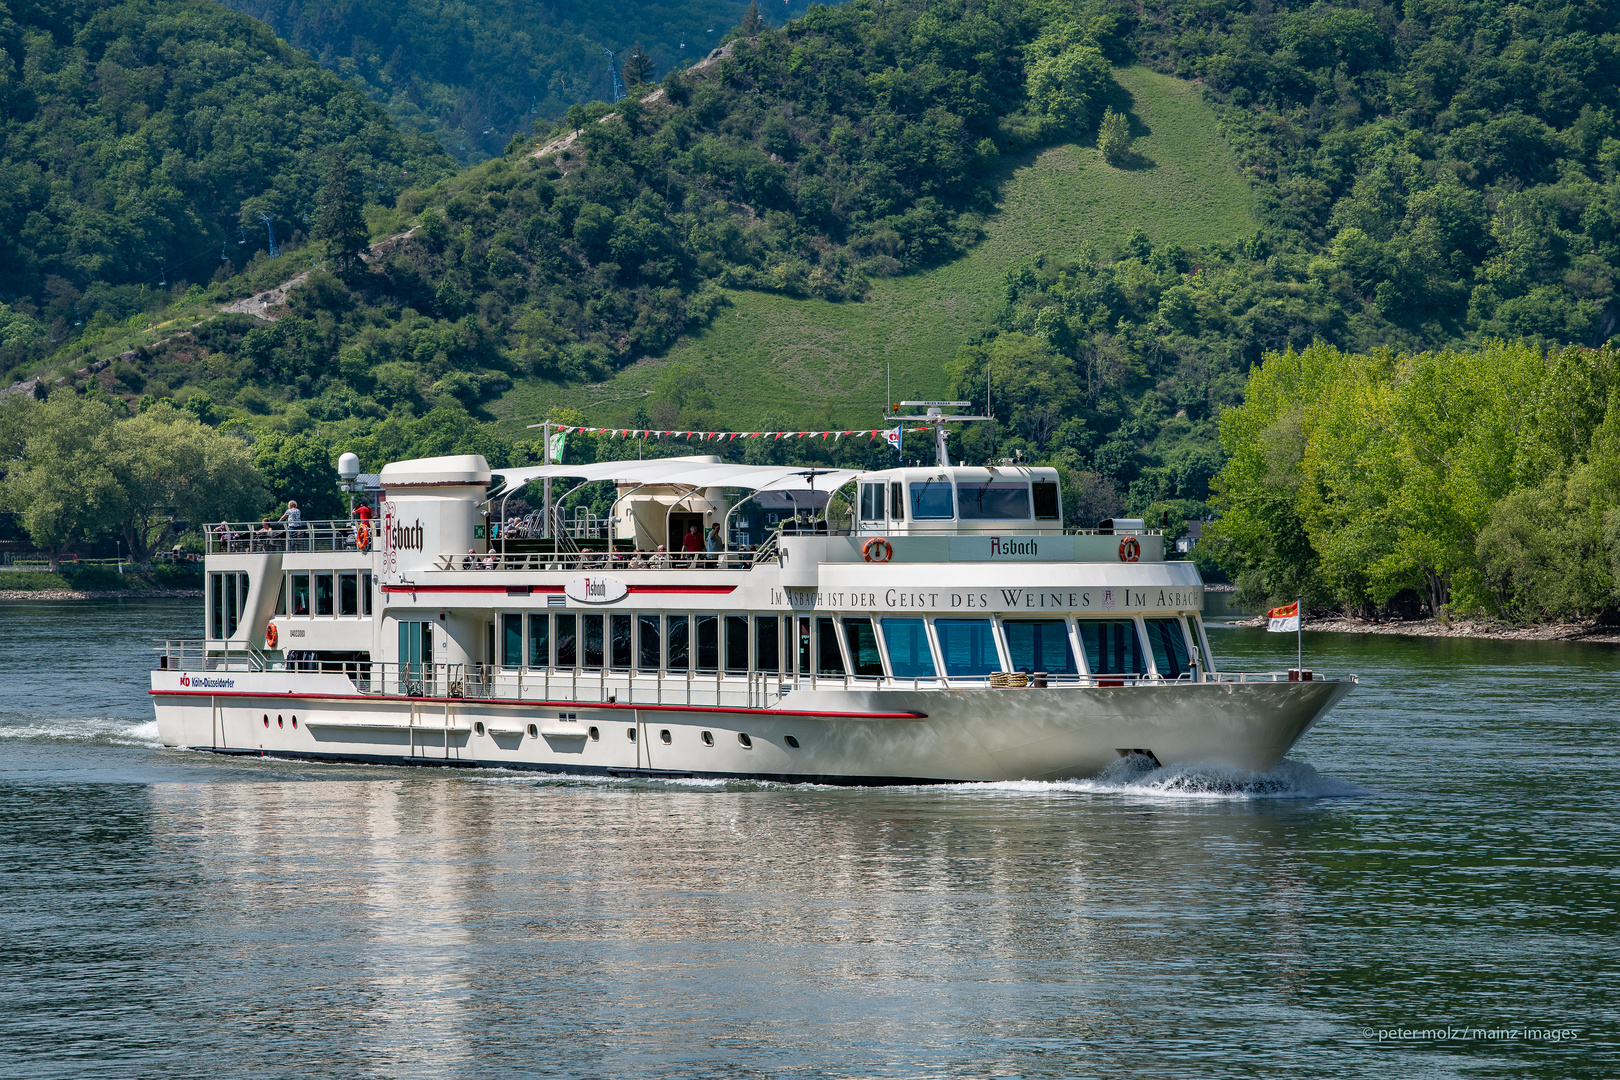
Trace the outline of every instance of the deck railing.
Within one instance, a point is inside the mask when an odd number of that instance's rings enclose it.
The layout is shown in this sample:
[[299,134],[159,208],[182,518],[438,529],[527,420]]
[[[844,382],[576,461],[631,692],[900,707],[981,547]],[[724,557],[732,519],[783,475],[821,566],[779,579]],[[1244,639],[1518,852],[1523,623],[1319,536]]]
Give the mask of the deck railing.
[[[769,708],[789,701],[795,691],[828,690],[902,691],[995,689],[999,676],[902,678],[795,673],[673,670],[647,671],[610,668],[542,669],[473,664],[402,664],[395,662],[266,657],[255,650],[210,650],[205,641],[165,639],[160,644],[158,669],[193,671],[279,671],[333,674],[346,677],[357,696],[552,702],[586,705],[685,706]],[[1245,683],[1336,680],[1310,671],[1187,673],[1176,679],[1130,674],[1066,675],[1035,673],[1029,688],[1144,688],[1200,682]],[[1008,686],[1006,693],[1027,687]]]
[[351,520],[320,520],[305,522],[299,527],[290,527],[284,522],[225,522],[209,526],[205,531],[208,554],[279,552],[317,552],[371,550],[376,543],[376,529],[368,527],[367,545],[358,546],[362,522]]
[[774,554],[738,551],[702,553],[628,551],[590,552],[504,553],[494,551],[483,554],[473,553],[440,555],[435,565],[438,570],[499,571],[611,569],[615,572],[642,569],[659,570],[682,569],[713,570],[717,569],[750,570],[757,562],[775,558]]

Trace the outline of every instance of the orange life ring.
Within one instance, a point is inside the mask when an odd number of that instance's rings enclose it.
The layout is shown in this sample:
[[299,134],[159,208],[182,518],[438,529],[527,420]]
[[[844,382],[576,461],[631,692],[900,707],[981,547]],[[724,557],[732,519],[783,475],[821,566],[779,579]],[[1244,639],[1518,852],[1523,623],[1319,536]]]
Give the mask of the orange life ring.
[[879,537],[870,539],[864,543],[861,549],[864,561],[882,563],[888,562],[893,556],[893,546],[887,539]]
[[266,647],[272,649],[277,648],[278,636],[278,631],[275,624],[272,622],[267,624],[265,635]]
[[356,543],[357,549],[362,551],[369,550],[369,546],[371,538],[369,527],[363,520],[356,531]]
[[1139,561],[1140,553],[1140,544],[1134,536],[1126,536],[1120,542],[1118,550],[1119,559],[1123,562],[1134,562]]

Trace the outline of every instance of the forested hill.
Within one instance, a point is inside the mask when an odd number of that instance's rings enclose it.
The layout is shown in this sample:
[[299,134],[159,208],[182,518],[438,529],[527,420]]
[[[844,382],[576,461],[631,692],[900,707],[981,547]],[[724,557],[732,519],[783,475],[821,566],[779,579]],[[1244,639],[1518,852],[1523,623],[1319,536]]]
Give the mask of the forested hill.
[[66,0],[0,6],[0,300],[67,337],[73,323],[97,317],[121,320],[151,304],[161,281],[209,281],[221,267],[221,243],[234,271],[268,243],[260,213],[272,214],[282,240],[307,229],[334,147],[344,147],[368,203],[391,203],[399,191],[449,173],[454,163],[427,138],[403,135],[365,95],[276,38],[265,25],[206,0]]
[[[316,57],[321,65],[365,87],[404,129],[431,133],[463,163],[497,157],[514,136],[528,136],[535,121],[559,117],[571,106],[595,99],[612,101],[613,87],[606,50],[613,49],[623,85],[654,80],[705,57],[741,20],[747,4],[741,0],[674,0],[664,3],[586,0],[485,0],[449,4],[419,0],[226,0],[228,6],[265,21],[285,40]],[[808,0],[768,0],[759,6],[775,25],[804,13]]]

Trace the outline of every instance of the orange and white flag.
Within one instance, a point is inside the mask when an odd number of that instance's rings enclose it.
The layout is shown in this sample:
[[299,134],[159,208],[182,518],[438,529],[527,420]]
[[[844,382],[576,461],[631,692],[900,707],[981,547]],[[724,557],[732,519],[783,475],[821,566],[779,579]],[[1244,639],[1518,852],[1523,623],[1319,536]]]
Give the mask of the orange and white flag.
[[1268,621],[1268,632],[1297,632],[1300,628],[1300,613],[1298,600],[1292,604],[1272,609],[1267,613]]

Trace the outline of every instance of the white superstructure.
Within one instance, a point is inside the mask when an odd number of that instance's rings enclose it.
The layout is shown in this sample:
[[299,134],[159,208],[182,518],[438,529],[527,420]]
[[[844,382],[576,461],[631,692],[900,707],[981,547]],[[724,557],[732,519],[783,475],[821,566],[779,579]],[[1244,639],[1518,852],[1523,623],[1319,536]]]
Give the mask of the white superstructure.
[[[1093,531],[1064,530],[1054,469],[933,466],[871,472],[731,465],[710,457],[491,470],[480,456],[400,461],[382,470],[383,497],[374,521],[315,522],[303,529],[224,524],[209,530],[205,640],[166,643],[151,685],[164,744],[229,753],[352,761],[522,768],[589,774],[732,776],[845,783],[1075,778],[1095,774],[1124,753],[1147,753],[1163,764],[1203,762],[1265,772],[1352,687],[1354,679],[1218,671],[1199,620],[1204,588],[1191,562],[1165,561],[1161,536],[1130,520]],[[533,480],[586,481],[550,515],[508,516],[520,489]],[[721,550],[681,552],[683,538],[720,525]],[[841,490],[853,513],[829,525],[829,495]]]

